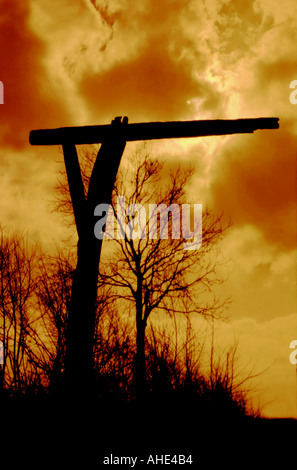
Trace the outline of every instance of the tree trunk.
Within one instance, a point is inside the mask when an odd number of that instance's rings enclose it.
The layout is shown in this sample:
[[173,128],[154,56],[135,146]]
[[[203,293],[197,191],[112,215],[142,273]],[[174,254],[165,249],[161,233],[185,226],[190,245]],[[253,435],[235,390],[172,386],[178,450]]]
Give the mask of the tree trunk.
[[145,330],[146,326],[145,322],[140,318],[137,322],[137,339],[136,343],[137,347],[136,356],[136,398],[139,402],[143,401],[146,389],[146,384],[145,361]]

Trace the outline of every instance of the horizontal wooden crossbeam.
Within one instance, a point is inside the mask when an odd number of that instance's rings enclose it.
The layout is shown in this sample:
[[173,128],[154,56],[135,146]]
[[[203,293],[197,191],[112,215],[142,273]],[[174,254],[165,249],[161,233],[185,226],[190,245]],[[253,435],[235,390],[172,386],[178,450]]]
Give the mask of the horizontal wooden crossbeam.
[[279,119],[275,117],[263,117],[259,118],[228,120],[209,120],[187,121],[158,122],[138,123],[115,123],[107,125],[99,125],[75,127],[67,127],[52,129],[31,130],[29,140],[32,145],[56,145],[73,144],[75,145],[101,143],[106,139],[111,138],[118,132],[121,137],[126,141],[136,141],[160,139],[197,137],[244,133],[252,133],[256,130],[263,129],[275,129],[279,128]]

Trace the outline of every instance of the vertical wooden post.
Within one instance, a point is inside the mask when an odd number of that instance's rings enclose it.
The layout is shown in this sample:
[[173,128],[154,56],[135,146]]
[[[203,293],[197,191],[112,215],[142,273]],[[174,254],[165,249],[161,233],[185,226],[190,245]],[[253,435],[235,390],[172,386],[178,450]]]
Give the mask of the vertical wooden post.
[[117,172],[126,143],[121,135],[122,126],[126,125],[117,121],[113,123],[114,132],[102,144],[97,156],[93,169],[86,199],[84,192],[80,169],[75,146],[69,145],[63,145],[65,163],[78,233],[77,263],[72,286],[71,298],[69,308],[66,341],[65,373],[67,392],[79,396],[88,394],[92,391],[93,375],[93,351],[95,316],[100,255],[103,241],[94,237],[94,212],[96,205],[103,203],[110,204],[112,192]]

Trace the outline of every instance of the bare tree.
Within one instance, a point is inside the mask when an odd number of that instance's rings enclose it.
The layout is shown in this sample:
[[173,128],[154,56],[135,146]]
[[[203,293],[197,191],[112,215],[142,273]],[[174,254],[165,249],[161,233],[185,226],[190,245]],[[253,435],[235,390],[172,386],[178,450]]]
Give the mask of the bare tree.
[[41,317],[35,308],[36,267],[38,256],[38,246],[30,247],[26,237],[17,235],[5,236],[1,228],[0,241],[0,299],[1,325],[1,339],[4,350],[4,359],[3,370],[5,387],[13,392],[26,390],[40,384],[40,371],[38,355],[38,349],[41,345],[38,333],[38,321]]
[[54,256],[42,256],[39,261],[38,280],[36,287],[36,291],[38,306],[41,313],[41,318],[43,334],[43,341],[45,353],[44,368],[47,372],[50,389],[53,391],[60,388],[62,384],[66,347],[65,343],[68,315],[68,306],[70,299],[71,291],[71,287],[75,265],[74,255],[70,253],[63,255],[60,251]]
[[[140,152],[133,162],[134,170],[121,171],[117,180],[113,194],[112,204],[114,216],[114,224],[107,224],[111,219],[107,217],[105,236],[110,237],[109,229],[116,228],[118,236],[112,237],[113,248],[110,256],[105,264],[101,263],[100,274],[100,283],[113,287],[113,297],[121,300],[123,308],[127,308],[127,303],[132,304],[135,311],[137,339],[136,372],[136,388],[138,396],[142,397],[145,389],[145,332],[149,317],[153,311],[159,312],[163,311],[171,315],[178,313],[189,314],[195,312],[205,317],[219,316],[221,304],[210,294],[213,284],[219,282],[217,274],[217,261],[214,248],[221,238],[226,227],[222,222],[222,216],[216,216],[205,207],[202,220],[194,221],[194,233],[200,233],[200,237],[191,243],[188,238],[189,234],[181,229],[179,208],[186,203],[186,186],[189,182],[193,173],[192,169],[170,171],[168,177],[162,177],[163,165],[144,152]],[[141,217],[140,212],[154,202],[148,217]],[[133,215],[128,208],[123,218],[122,196],[125,196],[125,204],[132,209]],[[160,221],[157,216],[158,211],[160,215]]]

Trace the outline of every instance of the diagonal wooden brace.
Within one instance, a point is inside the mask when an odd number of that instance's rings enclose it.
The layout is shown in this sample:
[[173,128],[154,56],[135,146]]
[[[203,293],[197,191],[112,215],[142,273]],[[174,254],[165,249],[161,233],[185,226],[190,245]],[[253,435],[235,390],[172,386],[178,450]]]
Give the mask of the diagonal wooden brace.
[[70,193],[71,197],[74,214],[78,234],[79,238],[82,235],[85,224],[86,204],[84,189],[78,157],[75,145],[70,143],[70,144],[62,144],[65,165]]

